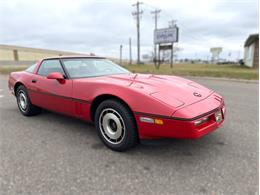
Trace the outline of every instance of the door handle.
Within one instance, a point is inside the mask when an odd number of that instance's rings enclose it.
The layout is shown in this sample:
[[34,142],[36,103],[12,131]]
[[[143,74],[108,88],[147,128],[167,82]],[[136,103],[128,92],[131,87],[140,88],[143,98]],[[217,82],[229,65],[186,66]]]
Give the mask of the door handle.
[[37,81],[38,80],[34,79],[33,78],[32,83],[36,83]]

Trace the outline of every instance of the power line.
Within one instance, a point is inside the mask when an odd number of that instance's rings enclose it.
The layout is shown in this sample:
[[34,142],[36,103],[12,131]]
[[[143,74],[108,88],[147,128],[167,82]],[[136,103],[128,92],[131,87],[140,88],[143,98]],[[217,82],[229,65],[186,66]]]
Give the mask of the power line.
[[[179,25],[181,29],[181,30],[187,32],[184,34],[186,34],[191,38],[198,41],[203,41],[201,40],[207,41],[207,39],[201,35],[200,35],[196,32],[192,32],[192,36],[190,32],[192,31],[187,27],[187,26],[182,23],[179,23]],[[174,21],[174,17],[170,14],[168,14],[170,13],[166,10],[165,9],[162,15],[163,18],[165,19],[169,17],[172,21]],[[143,4],[150,10],[157,9],[156,7],[146,3]],[[170,24],[169,25],[170,27]]]
[[[197,41],[201,42],[202,41],[208,41],[205,37],[198,35],[199,34],[193,32],[191,35],[191,32],[188,27],[187,27],[181,23],[178,25],[180,26],[180,30],[184,32],[182,33],[185,34],[190,38]],[[168,18],[169,20],[169,17],[172,21],[174,20],[172,15],[170,14],[166,11],[164,11],[162,15],[162,16],[164,19]],[[146,3],[144,3],[145,7],[149,10],[154,10],[158,9],[156,7]],[[170,22],[169,25],[170,27]],[[197,36],[195,35],[197,34]]]
[[177,20],[170,20],[169,23],[169,27],[172,28],[176,26],[176,24]]
[[[179,26],[181,31],[183,32],[179,34],[186,35],[186,37],[190,38],[201,43],[206,42],[208,42],[209,39],[202,34],[204,33],[200,33],[195,31],[188,26],[181,22],[179,22],[178,26]],[[254,2],[258,2],[259,1],[251,0],[232,0],[228,1],[224,0],[217,0],[217,2],[219,2],[223,3],[223,5],[219,5],[219,7],[225,7],[229,5],[235,6],[234,5],[233,3],[236,2],[236,6],[237,4],[242,5],[253,5]],[[173,19],[173,14],[168,12],[170,11],[164,10],[162,15],[161,16],[166,19],[167,18]],[[149,10],[157,9],[156,8],[156,7],[152,5],[145,3],[144,2],[145,7]]]
[[137,63],[140,64],[140,17],[143,13],[143,11],[140,11],[140,5],[144,3],[137,1],[137,3],[132,5],[132,6],[136,6],[136,11],[131,14],[136,18],[137,32]]

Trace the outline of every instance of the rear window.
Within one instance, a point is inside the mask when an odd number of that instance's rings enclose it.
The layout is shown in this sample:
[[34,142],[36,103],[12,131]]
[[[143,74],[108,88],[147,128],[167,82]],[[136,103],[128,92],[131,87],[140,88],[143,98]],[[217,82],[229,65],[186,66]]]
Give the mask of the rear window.
[[37,64],[38,63],[36,63],[32,65],[25,70],[26,72],[33,73],[35,68]]

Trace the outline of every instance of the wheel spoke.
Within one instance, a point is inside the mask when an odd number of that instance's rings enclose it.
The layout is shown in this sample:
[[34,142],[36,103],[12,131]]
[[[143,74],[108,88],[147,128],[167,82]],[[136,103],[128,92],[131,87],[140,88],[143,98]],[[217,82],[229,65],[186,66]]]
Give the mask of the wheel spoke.
[[25,111],[28,105],[28,102],[27,97],[23,91],[20,91],[18,94],[18,99],[17,97],[18,101],[18,104],[20,108],[23,112]]
[[99,126],[102,134],[105,139],[109,142],[113,144],[119,144],[123,139],[125,135],[125,127],[124,122],[121,116],[118,112],[111,108],[107,108],[102,111],[99,118]]

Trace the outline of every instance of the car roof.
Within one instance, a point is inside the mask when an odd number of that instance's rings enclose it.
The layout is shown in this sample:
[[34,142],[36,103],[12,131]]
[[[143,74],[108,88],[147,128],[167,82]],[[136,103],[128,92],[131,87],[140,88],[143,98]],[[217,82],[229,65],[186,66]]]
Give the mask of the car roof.
[[96,59],[107,59],[104,57],[92,55],[62,55],[60,56],[54,56],[45,58],[42,60],[53,59],[66,59],[77,58],[81,58]]

